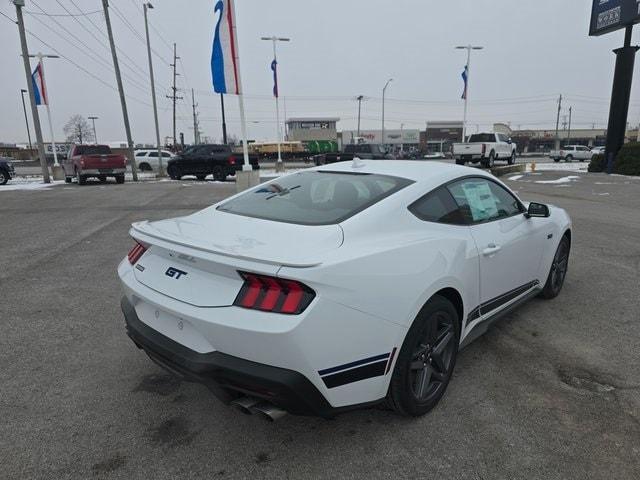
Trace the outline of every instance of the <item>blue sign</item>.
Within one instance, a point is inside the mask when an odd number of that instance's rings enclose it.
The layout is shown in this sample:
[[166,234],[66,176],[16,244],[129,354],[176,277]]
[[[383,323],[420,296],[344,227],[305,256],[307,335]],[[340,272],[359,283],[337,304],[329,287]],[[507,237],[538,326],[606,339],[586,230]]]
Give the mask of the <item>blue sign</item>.
[[589,35],[596,36],[612,32],[640,22],[640,0],[593,0],[593,4]]

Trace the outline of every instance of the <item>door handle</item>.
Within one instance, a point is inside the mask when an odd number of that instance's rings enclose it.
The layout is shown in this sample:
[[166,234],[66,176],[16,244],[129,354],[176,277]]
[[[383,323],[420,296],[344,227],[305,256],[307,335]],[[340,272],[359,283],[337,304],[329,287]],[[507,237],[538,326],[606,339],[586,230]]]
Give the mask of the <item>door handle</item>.
[[491,243],[482,252],[484,256],[490,256],[500,251],[501,250],[501,246]]

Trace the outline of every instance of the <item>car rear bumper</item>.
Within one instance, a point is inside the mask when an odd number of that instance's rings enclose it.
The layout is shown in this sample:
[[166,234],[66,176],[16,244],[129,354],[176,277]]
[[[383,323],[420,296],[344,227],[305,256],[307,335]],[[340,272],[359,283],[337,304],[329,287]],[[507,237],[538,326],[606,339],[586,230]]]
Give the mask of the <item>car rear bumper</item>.
[[347,409],[332,407],[321,393],[304,375],[291,370],[270,366],[239,358],[216,351],[208,353],[198,353],[172,340],[146,325],[139,319],[135,309],[126,297],[122,297],[121,304],[128,335],[135,344],[146,352],[152,360],[168,371],[188,381],[200,383],[206,386],[225,403],[244,395],[260,398],[268,401],[292,414],[319,416],[329,418]]
[[126,170],[125,168],[101,168],[99,169],[83,169],[78,173],[85,176],[89,175],[121,175],[125,174]]

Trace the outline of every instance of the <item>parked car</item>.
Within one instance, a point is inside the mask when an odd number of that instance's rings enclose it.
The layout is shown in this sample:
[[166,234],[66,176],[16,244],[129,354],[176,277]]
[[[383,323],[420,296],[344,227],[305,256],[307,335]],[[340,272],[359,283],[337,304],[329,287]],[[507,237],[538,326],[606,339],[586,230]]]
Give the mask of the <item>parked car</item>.
[[7,157],[0,157],[0,185],[4,185],[11,179],[15,176],[15,170],[12,161],[14,159]]
[[[159,158],[157,149],[139,149],[141,150],[136,150],[134,156],[138,170],[142,172],[159,171]],[[175,154],[168,150],[161,150],[163,162],[163,167],[166,169],[169,160],[175,158]]]
[[329,417],[349,409],[385,402],[402,415],[417,416],[427,413],[440,401],[453,374],[458,350],[485,332],[490,324],[535,295],[549,300],[560,293],[567,271],[572,235],[571,220],[565,211],[554,206],[523,202],[505,185],[486,171],[437,162],[363,160],[304,170],[267,182],[184,218],[133,223],[130,233],[136,244],[117,269],[125,293],[121,303],[129,337],[159,365],[191,381],[203,383],[218,397],[249,413],[259,412],[273,419],[288,413]]
[[117,183],[121,184],[125,182],[126,160],[126,156],[119,154],[114,154],[109,146],[101,145],[73,144],[70,148],[66,159],[61,162],[65,175],[65,179],[67,183],[71,183],[74,177],[79,185],[85,185],[88,178],[93,177],[98,178],[101,182],[105,182],[108,177],[114,177]]
[[578,160],[583,162],[590,161],[595,154],[589,147],[580,145],[567,145],[558,150],[552,150],[550,153],[550,157],[556,162],[563,160],[566,162],[570,162],[574,160]]
[[[222,181],[226,180],[227,176],[234,175],[238,171],[242,170],[244,160],[242,154],[234,154],[230,146],[226,145],[220,145],[209,144],[205,145],[197,145],[189,147],[168,162],[167,171],[168,175],[173,179],[179,179],[186,175],[194,175],[200,180],[204,180],[209,174],[213,174],[214,180],[218,181]],[[250,164],[255,171],[260,168],[257,155],[250,155]]]
[[597,147],[593,147],[591,150],[592,155],[604,155],[606,146],[595,146]]
[[453,143],[453,155],[458,165],[463,165],[469,162],[476,164],[480,162],[483,167],[492,168],[497,160],[505,161],[510,165],[514,164],[516,160],[517,150],[516,144],[506,135],[498,133],[478,133],[470,136],[466,143]]
[[345,161],[351,161],[355,157],[363,159],[372,159],[376,160],[393,159],[393,155],[387,153],[382,145],[374,144],[363,144],[349,144],[345,146],[343,152],[322,154],[314,156],[314,161],[316,165],[322,165]]

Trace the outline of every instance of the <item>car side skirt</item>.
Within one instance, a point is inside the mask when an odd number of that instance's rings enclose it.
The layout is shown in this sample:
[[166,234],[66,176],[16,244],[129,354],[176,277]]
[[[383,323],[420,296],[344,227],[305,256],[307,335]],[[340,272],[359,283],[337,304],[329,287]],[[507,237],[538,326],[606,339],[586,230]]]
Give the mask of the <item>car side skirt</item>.
[[[464,348],[481,336],[488,330],[491,325],[539,293],[539,281],[536,280],[508,292],[486,302],[472,310],[468,316],[467,321],[467,325],[473,321],[481,317],[481,311],[488,310],[487,316],[477,323],[467,335],[461,344],[460,349]],[[511,301],[514,301],[504,309],[498,310],[501,306]]]

